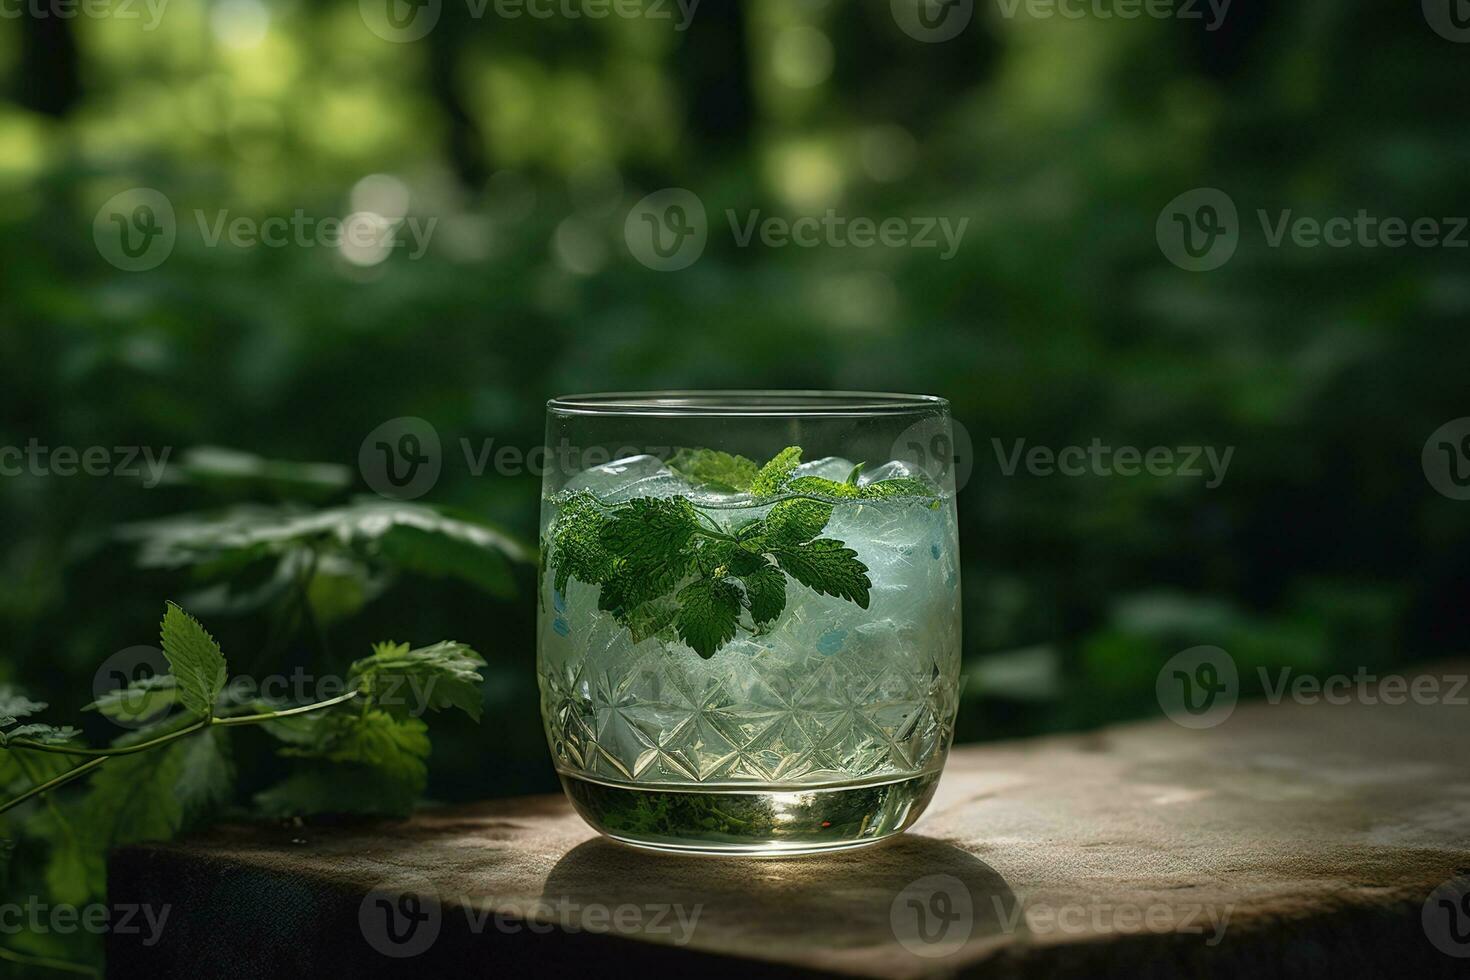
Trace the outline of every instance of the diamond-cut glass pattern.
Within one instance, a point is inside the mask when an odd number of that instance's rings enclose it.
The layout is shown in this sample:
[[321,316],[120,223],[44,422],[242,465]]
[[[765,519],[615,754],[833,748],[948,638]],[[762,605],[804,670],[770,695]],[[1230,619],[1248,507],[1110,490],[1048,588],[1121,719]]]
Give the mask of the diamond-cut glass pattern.
[[959,648],[958,578],[951,508],[886,502],[839,509],[827,533],[846,541],[869,567],[874,589],[869,609],[789,583],[787,610],[763,636],[742,635],[706,662],[678,641],[649,639],[637,644],[608,614],[597,611],[597,588],[573,581],[563,596],[544,583],[546,608],[541,625],[539,668],[543,714],[555,762],[561,770],[619,783],[813,785],[913,775],[938,769],[950,743],[957,700]]

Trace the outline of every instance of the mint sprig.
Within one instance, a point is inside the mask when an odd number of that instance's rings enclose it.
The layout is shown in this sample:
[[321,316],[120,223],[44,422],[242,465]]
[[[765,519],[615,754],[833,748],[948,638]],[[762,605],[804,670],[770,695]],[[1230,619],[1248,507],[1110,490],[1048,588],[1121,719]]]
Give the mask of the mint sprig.
[[697,485],[750,493],[757,500],[776,500],[766,515],[727,533],[706,511],[687,497],[638,498],[619,504],[605,504],[586,490],[559,498],[560,514],[547,536],[545,562],[558,592],[572,579],[599,587],[599,609],[612,614],[637,643],[652,637],[682,641],[707,660],[743,630],[756,635],[771,627],[787,606],[788,577],[806,588],[868,608],[872,586],[867,567],[843,541],[820,536],[832,518],[835,502],[908,496],[937,497],[923,480],[899,479],[858,486],[859,464],[844,483],[795,475],[803,450],[790,446],[760,468],[746,458],[708,450],[681,450],[669,465]]

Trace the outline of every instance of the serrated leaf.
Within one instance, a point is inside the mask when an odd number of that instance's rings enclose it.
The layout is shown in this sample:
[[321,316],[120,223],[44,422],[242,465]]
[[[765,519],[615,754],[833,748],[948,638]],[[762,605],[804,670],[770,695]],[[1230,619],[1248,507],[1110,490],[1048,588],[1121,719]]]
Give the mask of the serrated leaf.
[[746,601],[757,627],[763,627],[775,621],[785,609],[787,598],[787,582],[784,572],[773,566],[764,563],[760,569],[741,575],[740,580],[745,587]]
[[748,490],[758,471],[757,463],[745,457],[708,449],[680,449],[668,463],[670,469],[698,487],[719,491],[738,492]]
[[818,539],[805,544],[779,549],[773,552],[781,568],[802,584],[820,593],[835,596],[855,602],[862,608],[868,608],[871,586],[867,566],[858,560],[856,552],[845,546],[843,542],[831,539]]
[[211,716],[216,701],[226,682],[226,662],[215,639],[195,620],[174,603],[168,602],[161,630],[161,645],[177,683],[178,699],[186,710],[196,715]]
[[418,718],[396,719],[384,710],[371,710],[365,713],[339,712],[328,714],[318,729],[318,740],[314,745],[288,747],[280,751],[281,756],[312,759],[336,763],[356,763],[370,767],[379,779],[407,793],[410,789],[415,797],[422,792],[427,780],[427,760],[430,748],[426,725]]
[[109,719],[130,723],[147,720],[173,707],[178,701],[177,677],[172,674],[156,674],[108,692],[82,710],[97,711]]
[[792,446],[783,450],[761,468],[750,483],[750,492],[758,498],[774,496],[780,492],[790,479],[794,471],[801,461],[802,451],[799,447]]
[[564,592],[569,579],[574,578],[588,584],[596,584],[605,580],[613,570],[615,558],[602,544],[602,534],[608,520],[602,508],[591,494],[582,492],[571,495],[560,503],[560,512],[550,532],[547,563],[555,572],[554,585],[557,591]]
[[399,719],[420,715],[429,710],[458,708],[478,722],[481,716],[483,678],[479,671],[487,662],[467,645],[451,641],[444,641],[428,647],[409,649],[407,644],[378,643],[373,655],[354,662],[349,670],[349,683],[356,685],[370,700],[371,705]]
[[766,541],[768,548],[775,548],[803,543],[819,536],[832,517],[833,505],[806,499],[793,499],[780,502],[772,507],[766,519],[767,530]]
[[735,635],[741,607],[741,594],[739,589],[729,581],[701,579],[687,585],[677,594],[680,606],[674,621],[679,637],[702,657],[708,659]]
[[698,526],[695,510],[687,499],[680,497],[666,499],[642,497],[633,499],[613,513],[601,533],[602,545],[616,557],[641,566],[651,566],[678,558]]

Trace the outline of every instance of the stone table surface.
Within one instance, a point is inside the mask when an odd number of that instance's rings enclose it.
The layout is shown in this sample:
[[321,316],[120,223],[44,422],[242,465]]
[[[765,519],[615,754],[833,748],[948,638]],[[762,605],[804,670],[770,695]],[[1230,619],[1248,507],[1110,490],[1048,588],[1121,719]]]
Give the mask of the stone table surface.
[[187,841],[123,848],[110,862],[111,900],[171,906],[162,939],[146,947],[139,937],[110,936],[109,974],[117,977],[472,976],[700,975],[985,976],[1470,976],[1470,714],[1458,667],[1434,672],[1446,678],[1436,704],[1244,704],[1215,729],[1190,730],[1162,720],[1073,735],[957,749],[930,809],[909,834],[873,847],[821,857],[756,860],[665,856],[626,848],[597,837],[558,795],[426,810],[410,820],[321,826],[231,825]]

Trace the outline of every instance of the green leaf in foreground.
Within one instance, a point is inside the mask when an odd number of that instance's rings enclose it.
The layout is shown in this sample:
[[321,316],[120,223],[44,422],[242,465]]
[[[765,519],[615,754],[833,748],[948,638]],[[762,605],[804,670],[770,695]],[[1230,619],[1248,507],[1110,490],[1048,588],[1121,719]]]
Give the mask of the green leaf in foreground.
[[784,610],[787,601],[785,574],[779,569],[763,562],[762,567],[739,578],[746,590],[746,602],[756,626],[763,627],[775,621]]
[[679,637],[702,657],[708,659],[722,646],[735,636],[741,607],[741,595],[739,589],[728,581],[700,579],[684,587],[678,594],[680,607],[674,621]]
[[846,546],[840,541],[829,539],[819,539],[809,543],[777,549],[774,553],[781,568],[802,584],[820,593],[836,596],[856,603],[863,609],[869,608],[871,582],[867,575],[868,567],[858,560],[856,552]]
[[826,526],[833,514],[833,505],[807,499],[792,499],[780,502],[772,507],[766,519],[767,531],[766,540],[772,546],[793,545],[808,541],[818,536]]
[[751,482],[750,492],[758,498],[774,496],[779,493],[791,477],[796,468],[801,463],[802,449],[794,446],[785,449],[761,468]]
[[354,662],[348,679],[367,695],[371,704],[400,719],[432,709],[458,708],[478,722],[481,716],[481,686],[484,680],[479,671],[487,662],[468,645],[446,640],[425,648],[410,649],[408,644],[380,643],[375,645],[373,655]]
[[740,492],[749,490],[759,468],[755,462],[743,456],[707,449],[680,449],[668,463],[669,468],[695,485],[706,489],[728,492]]
[[677,559],[698,527],[695,512],[689,500],[681,497],[664,499],[643,497],[629,501],[626,506],[619,508],[603,529],[601,535],[602,544],[613,554],[644,566],[650,566]]
[[177,679],[178,699],[186,709],[195,715],[208,716],[212,714],[216,701],[226,682],[226,663],[219,646],[212,636],[195,620],[174,603],[168,602],[161,630],[161,644],[173,674]]

